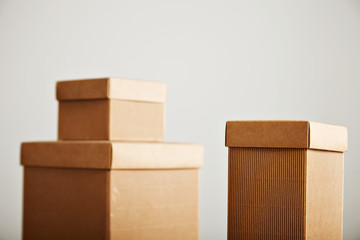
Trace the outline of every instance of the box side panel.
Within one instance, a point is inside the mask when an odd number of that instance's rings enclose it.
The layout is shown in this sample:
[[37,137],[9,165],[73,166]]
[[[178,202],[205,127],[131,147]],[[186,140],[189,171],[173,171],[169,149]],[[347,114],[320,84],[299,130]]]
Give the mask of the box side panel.
[[229,167],[228,200],[228,239],[305,239],[305,175],[306,149],[281,149],[259,148],[229,148]]
[[56,90],[57,100],[70,100],[93,99],[104,99],[108,97],[108,79],[104,78],[102,79],[76,80],[72,81],[63,81],[57,82]]
[[163,143],[153,142],[113,142],[112,155],[113,153],[112,169],[169,169],[200,168],[203,163],[204,153],[203,146],[198,144]]
[[23,239],[35,239],[39,240],[58,239],[108,239],[108,188],[109,171],[95,170],[82,170],[66,169],[25,167],[24,172],[23,234]]
[[306,239],[319,240],[335,240],[342,239],[343,223],[343,182],[344,168],[343,153],[314,150],[307,150],[307,182],[306,205]]
[[226,134],[225,145],[231,147],[243,147],[286,148],[308,148],[309,132],[309,123],[306,121],[228,121],[226,125]]
[[80,101],[59,101],[59,112],[58,135],[59,140],[105,140],[109,139],[109,100],[84,100]]
[[151,141],[164,141],[164,104],[162,103],[139,102],[118,100],[110,100],[110,112],[111,116],[110,121],[110,137],[112,140]]
[[109,78],[109,98],[114,99],[131,100],[135,101],[158,102],[163,103],[166,101],[167,87],[165,83],[149,81],[137,80],[129,79]]
[[90,141],[86,142],[82,141],[55,141],[53,142],[33,142],[23,143],[21,149],[21,163],[26,166],[41,167],[75,168],[83,168],[89,169],[94,168],[103,169],[107,169],[111,168],[111,160],[112,154],[111,147],[111,143],[107,142],[102,142]]
[[128,239],[169,240],[198,239],[199,209],[198,203],[199,201],[199,181],[198,170],[192,169],[175,169],[173,170],[114,170],[110,172],[110,195],[110,225],[111,239]]
[[310,122],[310,141],[309,148],[314,149],[326,150],[343,152],[347,151],[347,141],[348,135],[346,127],[327,124],[314,122]]

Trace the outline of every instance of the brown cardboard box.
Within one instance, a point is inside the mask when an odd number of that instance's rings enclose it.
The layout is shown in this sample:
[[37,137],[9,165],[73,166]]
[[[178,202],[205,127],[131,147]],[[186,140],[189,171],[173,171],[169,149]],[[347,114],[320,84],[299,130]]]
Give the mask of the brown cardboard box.
[[158,82],[135,80],[112,78],[106,78],[102,79],[98,79],[67,81],[61,81],[57,83],[57,98],[59,101],[59,117],[58,136],[60,140],[119,140],[142,141],[160,141],[164,140],[164,109],[166,98],[166,84]]
[[23,239],[125,239],[129,240],[134,239],[198,239],[199,202],[199,176],[198,169],[202,166],[203,156],[203,149],[201,145],[189,144],[159,143],[135,143],[100,141],[59,141],[57,142],[35,142],[22,144],[21,159],[24,169]]
[[347,149],[347,129],[344,127],[305,121],[229,121],[226,126],[226,144],[229,148],[228,205],[228,239],[314,239],[319,240],[342,239],[343,226],[342,222],[343,206],[343,183],[344,165],[343,154]]

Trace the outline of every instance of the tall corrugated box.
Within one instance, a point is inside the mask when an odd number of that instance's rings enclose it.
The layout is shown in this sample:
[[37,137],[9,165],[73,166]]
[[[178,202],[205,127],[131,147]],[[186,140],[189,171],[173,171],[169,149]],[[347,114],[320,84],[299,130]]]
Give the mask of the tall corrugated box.
[[[59,109],[59,138],[64,140],[49,142],[28,142],[21,145],[21,160],[24,171],[23,239],[103,239],[107,240],[126,239],[198,239],[199,229],[199,170],[203,161],[203,149],[201,145],[193,144],[169,143],[154,141],[163,139],[164,84],[133,80],[115,79],[98,79],[57,83],[57,97],[61,99]],[[154,104],[146,105],[149,101],[157,98],[162,102],[154,108]],[[126,122],[116,121],[117,117],[127,118]],[[122,139],[124,141],[112,141],[113,137]],[[131,104],[124,108],[122,104]],[[102,94],[96,95],[98,89]],[[112,106],[115,101],[120,104]],[[78,140],[67,140],[74,137]]]
[[343,227],[343,199],[344,153],[347,149],[347,131],[345,127],[306,121],[229,121],[226,125],[226,144],[228,148],[228,239],[312,239],[317,240],[342,239]]

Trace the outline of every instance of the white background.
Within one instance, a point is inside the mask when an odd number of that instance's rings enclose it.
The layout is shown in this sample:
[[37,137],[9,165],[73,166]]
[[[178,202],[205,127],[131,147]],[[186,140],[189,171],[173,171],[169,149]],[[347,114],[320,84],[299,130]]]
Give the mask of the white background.
[[320,121],[347,126],[349,131],[349,151],[345,155],[344,230],[344,239],[360,239],[360,158],[360,0],[276,1],[203,0],[161,1],[132,0],[126,1],[34,1],[0,0],[0,232],[0,239],[20,239],[21,232],[22,169],[19,164],[20,141],[55,140],[57,128],[57,104],[55,100],[55,82],[59,80],[111,76],[160,81],[168,83],[166,139],[170,141],[202,143],[205,147],[205,164],[201,172],[201,182],[200,235],[202,240],[217,239],[226,239],[227,183],[227,150],[224,146],[224,129],[226,120],[257,119],[288,119]]

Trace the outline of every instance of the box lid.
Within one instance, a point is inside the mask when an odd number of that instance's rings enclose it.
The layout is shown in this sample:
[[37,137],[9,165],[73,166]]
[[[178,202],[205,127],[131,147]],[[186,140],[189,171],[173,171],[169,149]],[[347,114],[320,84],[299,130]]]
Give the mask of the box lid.
[[226,124],[226,134],[225,145],[229,147],[256,147],[279,148],[305,148],[314,149],[343,152],[347,151],[347,129],[346,127],[327,124],[308,121],[228,121]]
[[99,141],[56,141],[52,142],[30,142],[22,143],[21,150],[21,164],[27,166],[55,167],[74,168],[101,169],[166,169],[189,168],[200,168],[203,163],[203,146],[198,144],[163,143],[131,142]]
[[78,100],[101,99],[113,99],[137,101],[156,102],[162,103],[166,101],[167,86],[165,83],[149,81],[115,78],[110,77],[110,78],[91,79],[67,81],[61,81],[57,82],[56,91],[56,96],[59,101],[70,100]]

